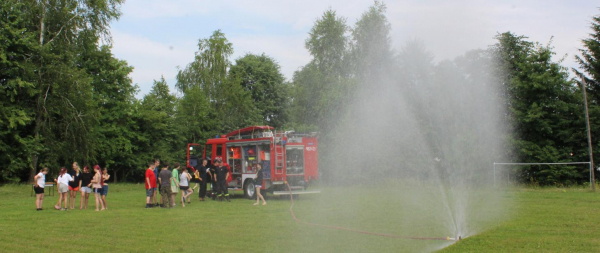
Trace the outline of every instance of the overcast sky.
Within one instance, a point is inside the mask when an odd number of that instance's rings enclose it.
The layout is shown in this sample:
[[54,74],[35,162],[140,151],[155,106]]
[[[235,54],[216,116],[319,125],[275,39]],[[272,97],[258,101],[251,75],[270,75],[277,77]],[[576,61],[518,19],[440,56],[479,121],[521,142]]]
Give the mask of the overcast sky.
[[[127,0],[123,6],[121,19],[112,23],[113,52],[117,58],[125,60],[135,68],[130,77],[140,86],[140,98],[150,90],[153,80],[164,76],[170,86],[174,87],[177,67],[184,67],[193,60],[199,39],[209,37],[216,29],[221,29],[233,45],[235,51],[232,61],[248,53],[265,53],[278,61],[286,78],[291,79],[294,72],[310,60],[310,56],[304,46],[304,42],[316,19],[329,8],[337,11],[338,15],[346,17],[348,25],[353,25],[361,15],[373,2],[365,0],[341,0],[265,1],[261,0],[241,1],[158,0]],[[509,31],[545,44],[549,42],[552,36],[557,60],[567,55],[563,63],[566,67],[576,67],[573,57],[581,46],[581,39],[586,38],[591,31],[589,27],[592,17],[600,14],[600,2],[591,0],[583,1],[548,0],[542,1],[480,1],[412,0],[408,1],[384,1],[388,8],[387,15],[392,27],[391,34],[394,48],[399,49],[405,42],[416,38],[422,40],[428,49],[436,56],[436,60],[451,59],[473,49],[484,48],[494,43],[493,37],[498,33]]]

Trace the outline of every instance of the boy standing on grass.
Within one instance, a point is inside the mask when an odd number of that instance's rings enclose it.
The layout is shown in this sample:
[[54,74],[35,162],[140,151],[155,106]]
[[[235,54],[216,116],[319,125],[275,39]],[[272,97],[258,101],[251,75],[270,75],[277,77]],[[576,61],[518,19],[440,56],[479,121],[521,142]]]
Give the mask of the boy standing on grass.
[[172,202],[175,206],[175,198],[179,191],[179,174],[178,170],[180,166],[181,165],[177,162],[175,162],[174,165],[174,169],[172,170],[171,187],[171,194],[172,192],[171,199]]
[[171,181],[172,175],[170,171],[168,169],[168,163],[165,163],[165,167],[163,167],[159,174],[160,190],[161,197],[163,205],[163,208],[170,208],[173,206],[173,202],[171,200],[172,195],[171,190]]
[[154,172],[154,162],[150,162],[148,165],[148,168],[145,174],[146,199],[146,208],[151,208],[152,206],[152,198],[156,196],[155,192],[156,186],[156,178]]

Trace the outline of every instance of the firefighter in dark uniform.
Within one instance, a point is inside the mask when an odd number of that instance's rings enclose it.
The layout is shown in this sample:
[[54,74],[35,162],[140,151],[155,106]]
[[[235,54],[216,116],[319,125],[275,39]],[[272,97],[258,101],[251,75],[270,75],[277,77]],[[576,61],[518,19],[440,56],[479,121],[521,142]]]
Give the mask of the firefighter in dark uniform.
[[223,165],[221,156],[216,158],[215,178],[214,178],[216,182],[219,201],[223,201],[223,196],[229,202],[230,202],[230,198],[228,192],[227,183],[227,179],[229,176],[229,171],[227,167]]
[[207,172],[211,182],[211,196],[212,200],[216,200],[217,192],[217,187],[215,178],[216,174],[216,158],[215,160],[209,167],[209,168],[208,172]]

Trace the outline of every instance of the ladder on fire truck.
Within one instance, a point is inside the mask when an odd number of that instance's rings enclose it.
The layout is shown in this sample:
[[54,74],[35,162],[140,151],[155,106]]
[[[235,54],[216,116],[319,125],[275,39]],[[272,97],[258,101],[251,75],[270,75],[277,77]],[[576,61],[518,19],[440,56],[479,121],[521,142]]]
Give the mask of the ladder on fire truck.
[[284,147],[284,141],[285,133],[281,132],[275,132],[274,137],[273,135],[274,140],[273,143],[275,156],[274,154],[275,160],[275,171],[276,175],[283,175],[284,171],[284,165],[285,161],[284,152],[285,152]]

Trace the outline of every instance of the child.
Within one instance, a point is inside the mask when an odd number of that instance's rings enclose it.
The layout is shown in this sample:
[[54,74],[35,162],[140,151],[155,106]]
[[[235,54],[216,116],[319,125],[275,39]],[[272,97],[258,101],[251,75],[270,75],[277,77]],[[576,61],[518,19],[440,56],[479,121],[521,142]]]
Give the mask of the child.
[[70,209],[74,209],[75,207],[75,203],[77,192],[79,191],[81,178],[80,168],[77,162],[73,162],[72,166],[72,170],[68,173],[73,177],[74,181],[69,182],[69,203]]
[[154,162],[152,162],[148,164],[148,169],[146,170],[145,177],[146,198],[146,208],[151,208],[153,207],[152,202],[153,196],[155,196],[156,184],[156,180],[154,170]]
[[95,174],[88,187],[92,186],[94,194],[96,203],[96,211],[100,211],[99,208],[101,205],[101,210],[105,210],[104,204],[102,201],[100,196],[102,192],[102,179],[101,170],[99,165],[94,165],[94,170]]
[[[189,182],[191,178],[191,175],[187,172],[187,168],[183,168],[183,172],[180,176],[180,181],[179,186],[181,190],[182,200],[182,207],[185,207],[185,203],[186,199],[194,192],[189,187]],[[188,203],[190,203],[189,200],[188,198]]]
[[39,211],[43,210],[43,206],[42,205],[44,196],[45,180],[45,176],[48,172],[48,168],[44,168],[40,170],[40,171],[34,178],[34,179],[36,183],[34,187],[34,190],[36,194],[36,207],[37,211]]
[[92,190],[89,186],[93,177],[93,175],[90,171],[89,166],[85,165],[83,169],[83,173],[81,173],[81,180],[79,185],[81,190],[80,209],[82,210],[87,208],[89,200],[89,196],[92,191]]
[[[67,194],[69,190],[68,186],[69,182],[74,181],[73,177],[69,174],[67,173],[67,169],[64,167],[62,167],[59,172],[59,176],[56,181],[58,185],[59,199],[58,203],[55,207],[55,209],[63,211],[66,211],[68,202],[67,198]],[[60,208],[62,203],[64,203],[64,208]]]
[[102,188],[101,199],[103,203],[104,208],[107,209],[106,197],[108,192],[108,184],[105,182],[110,179],[110,176],[107,171],[107,167],[103,169],[102,177],[102,181],[103,183]]
[[263,182],[263,171],[262,166],[261,164],[257,164],[257,173],[254,180],[255,185],[256,189],[257,199],[256,203],[254,204],[255,206],[259,204],[260,201],[258,200],[262,199],[263,203],[263,205],[267,205],[267,204],[264,198],[261,194],[260,190],[262,186],[261,186]]

